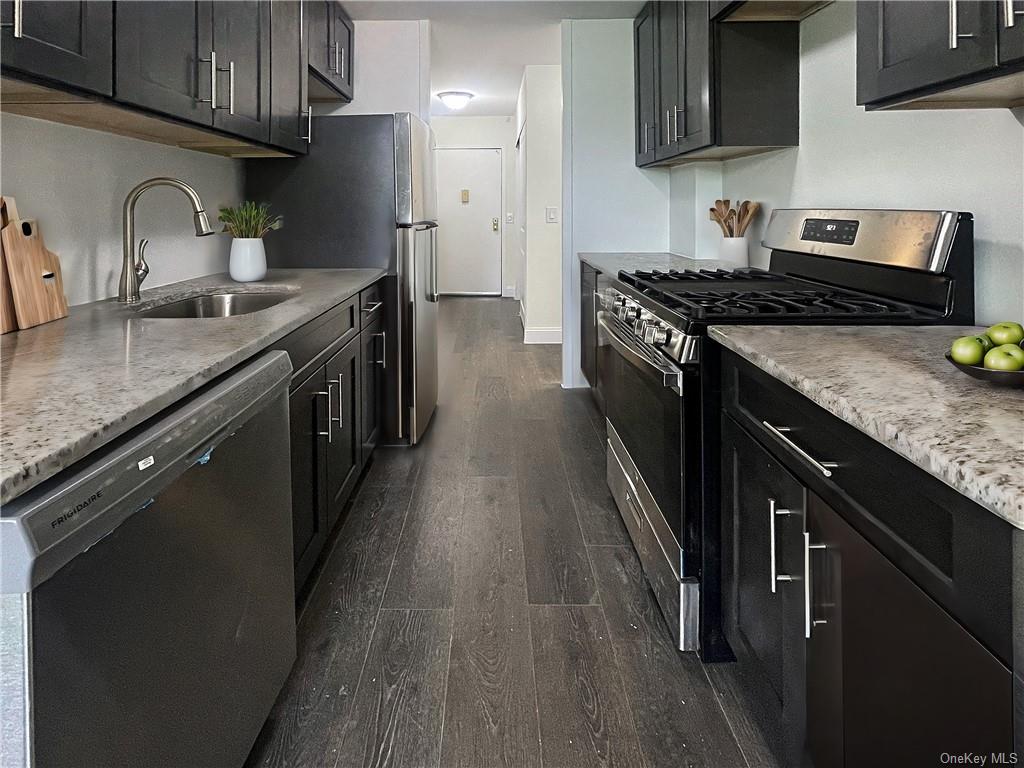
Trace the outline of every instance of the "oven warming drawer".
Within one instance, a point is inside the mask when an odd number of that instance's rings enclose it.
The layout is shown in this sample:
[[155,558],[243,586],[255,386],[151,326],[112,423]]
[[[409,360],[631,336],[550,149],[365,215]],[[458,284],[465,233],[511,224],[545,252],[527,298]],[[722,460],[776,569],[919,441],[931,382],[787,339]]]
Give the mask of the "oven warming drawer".
[[607,421],[607,482],[640,560],[646,577],[651,587],[679,650],[686,651],[699,651],[699,584],[696,579],[680,579],[681,551],[667,523],[610,421]]

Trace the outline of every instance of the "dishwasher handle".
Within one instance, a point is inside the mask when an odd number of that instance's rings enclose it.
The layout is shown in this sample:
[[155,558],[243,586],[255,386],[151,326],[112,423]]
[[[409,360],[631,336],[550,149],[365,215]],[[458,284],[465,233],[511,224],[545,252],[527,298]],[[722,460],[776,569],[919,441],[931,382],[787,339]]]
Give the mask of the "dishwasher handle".
[[145,509],[156,496],[187,471],[216,460],[216,447],[273,404],[287,412],[287,396],[292,368],[287,352],[274,351],[235,369],[219,381],[184,398],[126,434],[105,445],[61,473],[5,505],[0,525],[0,594],[25,594],[52,576],[78,554],[89,548],[133,515]]

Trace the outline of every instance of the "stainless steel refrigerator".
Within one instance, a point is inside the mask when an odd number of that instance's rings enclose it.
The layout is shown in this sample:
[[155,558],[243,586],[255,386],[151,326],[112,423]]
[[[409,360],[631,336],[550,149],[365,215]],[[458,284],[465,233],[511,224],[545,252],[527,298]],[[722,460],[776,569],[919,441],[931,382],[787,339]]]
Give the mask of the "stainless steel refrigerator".
[[284,216],[284,228],[266,237],[267,258],[271,267],[377,267],[387,270],[388,338],[398,342],[387,345],[388,369],[399,373],[387,380],[383,419],[385,442],[415,444],[422,438],[437,403],[437,238],[434,139],[430,127],[410,113],[380,115],[329,116],[313,118],[308,156],[285,159],[254,159],[246,161],[246,199],[271,203],[273,211]]

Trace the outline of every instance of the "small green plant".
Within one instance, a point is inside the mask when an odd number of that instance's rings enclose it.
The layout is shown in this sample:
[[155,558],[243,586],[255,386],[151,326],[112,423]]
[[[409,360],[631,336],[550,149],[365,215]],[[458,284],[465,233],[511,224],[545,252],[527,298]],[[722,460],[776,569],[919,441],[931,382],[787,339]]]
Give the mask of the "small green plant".
[[223,232],[229,233],[236,238],[261,238],[270,231],[280,229],[283,225],[282,216],[270,214],[270,204],[247,201],[236,207],[224,207],[219,210],[219,219],[224,225]]

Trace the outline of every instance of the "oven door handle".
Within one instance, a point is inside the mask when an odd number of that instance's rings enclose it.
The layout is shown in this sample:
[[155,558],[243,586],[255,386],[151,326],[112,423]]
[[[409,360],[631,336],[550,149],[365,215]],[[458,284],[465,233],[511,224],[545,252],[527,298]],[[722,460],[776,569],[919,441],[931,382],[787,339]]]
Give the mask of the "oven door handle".
[[637,368],[643,371],[656,371],[662,375],[662,383],[681,397],[683,393],[683,372],[668,363],[658,363],[633,343],[619,335],[612,325],[599,313],[598,323],[612,347],[627,361]]

